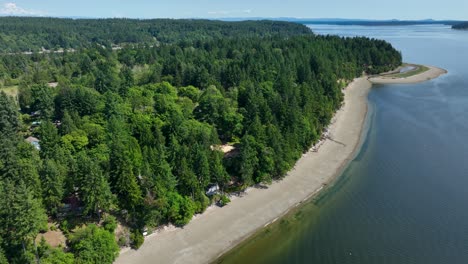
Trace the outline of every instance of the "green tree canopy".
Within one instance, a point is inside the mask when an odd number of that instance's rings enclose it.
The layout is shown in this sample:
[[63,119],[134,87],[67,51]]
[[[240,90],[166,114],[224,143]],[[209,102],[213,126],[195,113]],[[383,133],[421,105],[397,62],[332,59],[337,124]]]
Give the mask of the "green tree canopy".
[[92,263],[112,264],[119,252],[119,248],[113,234],[102,228],[100,228],[93,224],[90,224],[89,226],[77,229],[70,238],[70,245],[75,255],[75,263],[85,264]]

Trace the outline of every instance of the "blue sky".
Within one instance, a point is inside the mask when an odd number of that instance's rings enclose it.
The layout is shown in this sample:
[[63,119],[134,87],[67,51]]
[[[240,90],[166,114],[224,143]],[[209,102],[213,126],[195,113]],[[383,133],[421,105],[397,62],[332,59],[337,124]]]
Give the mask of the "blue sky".
[[377,19],[424,19],[428,18],[439,19],[451,19],[468,20],[468,0],[384,0],[268,0],[168,0],[164,1],[158,0],[30,0],[0,0],[0,15],[29,15],[52,16],[103,17],[156,18],[166,17],[173,18],[218,18],[241,17],[288,17],[311,18],[354,18]]

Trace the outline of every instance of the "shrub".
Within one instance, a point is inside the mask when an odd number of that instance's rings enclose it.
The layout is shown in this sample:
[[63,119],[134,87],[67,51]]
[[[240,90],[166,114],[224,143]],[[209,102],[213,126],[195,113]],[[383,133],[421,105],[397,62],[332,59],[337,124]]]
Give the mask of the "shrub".
[[111,215],[108,215],[103,222],[102,226],[103,226],[104,229],[112,233],[114,232],[117,227],[117,221],[115,217]]
[[219,200],[219,205],[222,207],[226,205],[230,202],[232,201],[225,195],[222,195],[220,201]]
[[134,249],[138,249],[144,242],[144,237],[140,230],[133,230],[130,236],[131,242],[131,247]]
[[2,248],[0,248],[0,264],[8,264],[8,262],[5,256]]
[[121,236],[120,238],[119,236],[118,243],[119,247],[124,247],[128,245],[128,242],[125,236]]
[[119,248],[113,234],[102,228],[100,228],[93,224],[91,224],[87,227],[79,228],[71,235],[69,240],[72,251],[76,258],[76,263],[91,263],[112,264],[119,253]]
[[170,193],[168,196],[169,209],[168,212],[168,217],[171,222],[178,226],[183,226],[187,224],[191,219],[195,212],[196,206],[194,202],[188,197],[184,197],[177,193]]
[[203,213],[210,204],[210,200],[205,194],[201,192],[197,197],[196,200],[195,205],[196,203],[196,213]]
[[69,232],[69,224],[67,220],[63,220],[60,224],[60,228],[64,234],[68,234]]

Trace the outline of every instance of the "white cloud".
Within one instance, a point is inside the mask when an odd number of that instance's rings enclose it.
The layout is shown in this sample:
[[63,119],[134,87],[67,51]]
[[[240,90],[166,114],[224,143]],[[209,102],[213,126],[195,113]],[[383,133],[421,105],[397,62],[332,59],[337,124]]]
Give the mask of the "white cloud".
[[209,11],[208,14],[213,15],[235,15],[248,14],[252,13],[252,10],[250,9],[247,9],[243,10],[225,10]]
[[28,9],[23,8],[12,2],[10,2],[3,4],[3,5],[0,9],[0,15],[15,16],[26,16],[30,15],[33,16],[44,15],[44,13],[40,11]]
[[224,15],[229,14],[229,11],[217,10],[219,11],[209,11],[208,14],[213,15]]

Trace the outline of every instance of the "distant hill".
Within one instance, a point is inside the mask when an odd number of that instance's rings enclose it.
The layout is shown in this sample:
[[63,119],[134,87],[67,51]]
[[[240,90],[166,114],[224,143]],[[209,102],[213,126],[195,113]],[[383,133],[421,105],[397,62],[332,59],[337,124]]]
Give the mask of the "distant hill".
[[[432,24],[455,25],[463,21],[451,20],[435,20],[431,19],[419,20],[399,20],[395,19],[389,20],[379,20],[357,19],[326,18],[297,18],[281,17],[279,18],[267,18],[276,21],[283,21],[294,22],[304,24],[317,24],[340,25],[350,25],[373,26],[394,26],[398,25],[402,26],[407,25],[428,25]],[[231,18],[227,19],[221,19],[227,21],[242,21],[248,19],[246,18]],[[255,18],[248,18],[250,20],[260,20],[265,18],[257,17]]]
[[154,45],[158,43],[173,43],[183,41],[189,43],[196,41],[202,41],[225,37],[245,37],[254,36],[261,37],[278,36],[287,37],[312,34],[309,28],[301,24],[282,21],[249,21],[233,22],[206,20],[192,20],[152,19],[148,20],[128,19],[88,19],[21,17],[0,17],[0,50],[4,53],[32,51],[39,51],[43,48],[47,50],[60,49],[75,49],[87,47],[94,43],[107,46],[129,44],[145,44]]
[[450,25],[454,25],[461,22],[460,21],[448,20],[434,20],[428,19],[430,20],[302,20],[294,21],[304,24],[322,24],[345,25],[350,25],[373,26],[398,26],[419,25],[430,25],[437,24]]
[[468,22],[462,22],[464,23],[460,23],[452,26],[453,29],[464,30],[468,30]]

